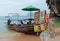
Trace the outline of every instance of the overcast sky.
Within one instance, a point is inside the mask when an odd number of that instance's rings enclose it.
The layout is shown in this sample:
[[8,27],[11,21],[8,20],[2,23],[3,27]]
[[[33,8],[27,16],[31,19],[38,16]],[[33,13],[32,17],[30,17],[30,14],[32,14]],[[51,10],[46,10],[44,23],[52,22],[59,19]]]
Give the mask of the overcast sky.
[[[47,7],[46,0],[0,0],[0,16],[7,16],[9,12],[10,13],[19,13],[22,17],[22,15],[27,15],[27,13],[26,11],[22,11],[21,9],[30,5],[32,5],[40,9],[41,11],[46,10],[48,14],[49,10]],[[25,14],[25,13],[26,13],[26,14]]]

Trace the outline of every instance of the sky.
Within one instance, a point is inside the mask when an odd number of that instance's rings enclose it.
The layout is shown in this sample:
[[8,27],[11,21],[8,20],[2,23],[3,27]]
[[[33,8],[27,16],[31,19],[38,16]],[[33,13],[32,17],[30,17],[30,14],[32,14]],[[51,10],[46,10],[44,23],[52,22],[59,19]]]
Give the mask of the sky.
[[41,11],[46,10],[48,14],[50,10],[49,11],[48,7],[46,3],[46,0],[0,0],[0,16],[8,16],[10,12],[11,13],[19,13],[20,16],[24,16],[28,15],[29,12],[20,10],[23,8],[31,5],[36,7],[40,9]]

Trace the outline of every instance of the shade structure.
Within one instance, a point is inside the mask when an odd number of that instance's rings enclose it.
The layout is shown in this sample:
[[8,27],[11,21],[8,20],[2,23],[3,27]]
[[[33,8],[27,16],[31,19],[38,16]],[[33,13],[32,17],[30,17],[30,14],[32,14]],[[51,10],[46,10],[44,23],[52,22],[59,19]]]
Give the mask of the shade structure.
[[36,11],[40,10],[40,9],[33,6],[29,6],[24,8],[21,10],[26,11],[30,11],[30,17],[31,19],[31,15],[32,11]]
[[28,11],[34,11],[41,10],[33,6],[29,6],[24,8],[21,10]]
[[40,10],[40,9],[33,6],[29,6],[22,9],[22,10],[26,11],[30,11],[30,17],[29,21],[30,19],[30,23],[31,25],[31,20],[33,20],[31,17],[31,15],[32,11],[36,11]]

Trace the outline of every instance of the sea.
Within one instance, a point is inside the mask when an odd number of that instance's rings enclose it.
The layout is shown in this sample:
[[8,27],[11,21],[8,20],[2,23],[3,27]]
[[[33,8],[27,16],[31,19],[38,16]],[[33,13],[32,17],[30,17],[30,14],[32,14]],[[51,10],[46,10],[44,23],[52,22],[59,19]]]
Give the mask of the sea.
[[12,36],[16,34],[18,34],[18,32],[8,29],[7,24],[7,20],[0,20],[0,39],[2,37],[11,36],[12,34]]

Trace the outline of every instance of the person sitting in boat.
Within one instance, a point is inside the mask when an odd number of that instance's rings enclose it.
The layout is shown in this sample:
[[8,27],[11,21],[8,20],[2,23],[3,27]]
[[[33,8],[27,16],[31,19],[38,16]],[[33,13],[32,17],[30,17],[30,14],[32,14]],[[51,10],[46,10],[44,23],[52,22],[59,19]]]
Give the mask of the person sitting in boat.
[[8,22],[8,26],[11,22],[11,20],[9,18],[7,24]]
[[20,20],[21,26],[25,26],[27,24],[24,24],[22,20],[21,22]]

